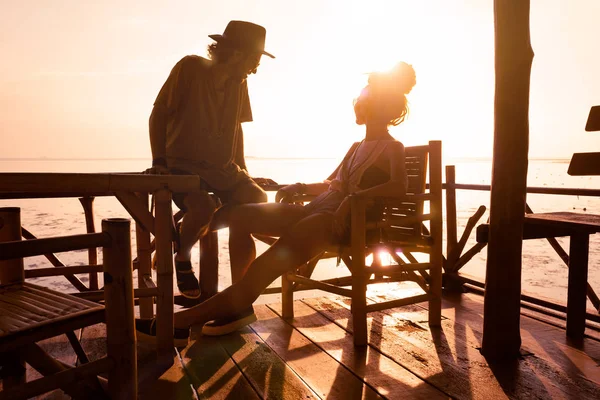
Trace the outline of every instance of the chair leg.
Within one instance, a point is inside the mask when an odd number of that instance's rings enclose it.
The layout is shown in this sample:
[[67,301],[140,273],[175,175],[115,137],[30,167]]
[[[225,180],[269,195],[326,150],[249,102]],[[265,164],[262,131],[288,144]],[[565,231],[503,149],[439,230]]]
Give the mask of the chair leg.
[[366,282],[364,276],[357,274],[352,274],[352,304],[351,309],[353,320],[353,324],[354,344],[357,346],[363,346],[367,345],[367,324],[366,317],[367,319],[366,304]]
[[294,317],[293,302],[293,294],[294,292],[293,287],[294,283],[287,279],[290,274],[287,273],[281,276],[282,300],[282,316],[286,319],[290,319]]
[[2,358],[2,362],[0,364],[0,383],[1,381],[4,389],[6,389],[18,386],[26,382],[26,371],[25,362],[15,351],[10,353],[5,353],[1,354]]
[[432,267],[430,271],[429,288],[430,297],[429,306],[429,325],[437,327],[441,326],[441,310],[442,288],[442,263],[441,248],[440,251],[431,254],[431,261]]

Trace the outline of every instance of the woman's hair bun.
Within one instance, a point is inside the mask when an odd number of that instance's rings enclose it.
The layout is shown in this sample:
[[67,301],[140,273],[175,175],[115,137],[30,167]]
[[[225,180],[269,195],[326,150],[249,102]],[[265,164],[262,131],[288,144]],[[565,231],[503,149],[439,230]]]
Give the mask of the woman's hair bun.
[[369,75],[369,85],[383,89],[394,89],[406,95],[409,94],[416,83],[416,75],[414,69],[411,65],[404,62],[399,62],[390,70],[383,72],[374,72]]

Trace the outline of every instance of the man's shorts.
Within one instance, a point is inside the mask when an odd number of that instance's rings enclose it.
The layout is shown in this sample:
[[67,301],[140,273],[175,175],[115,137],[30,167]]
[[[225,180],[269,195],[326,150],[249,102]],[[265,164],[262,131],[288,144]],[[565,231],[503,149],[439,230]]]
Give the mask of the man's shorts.
[[[237,182],[226,190],[216,189],[200,177],[200,188],[217,196],[221,203],[224,204],[232,203],[236,192],[241,188],[249,185],[253,185],[259,187],[252,178],[245,174],[240,174]],[[185,205],[184,200],[188,193],[173,193],[173,201],[179,209],[185,212],[187,209]],[[169,172],[175,175],[197,175],[197,174],[175,168],[171,168]]]

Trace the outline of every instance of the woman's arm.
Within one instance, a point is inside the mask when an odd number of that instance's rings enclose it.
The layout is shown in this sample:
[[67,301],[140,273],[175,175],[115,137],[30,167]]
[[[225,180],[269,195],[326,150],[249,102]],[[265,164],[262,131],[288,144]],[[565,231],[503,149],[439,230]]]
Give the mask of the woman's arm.
[[358,143],[354,143],[350,148],[340,163],[330,176],[323,182],[306,184],[302,183],[298,183],[286,186],[278,190],[275,201],[279,202],[287,198],[296,194],[319,195],[329,188],[330,183],[337,175],[345,160],[352,154]]

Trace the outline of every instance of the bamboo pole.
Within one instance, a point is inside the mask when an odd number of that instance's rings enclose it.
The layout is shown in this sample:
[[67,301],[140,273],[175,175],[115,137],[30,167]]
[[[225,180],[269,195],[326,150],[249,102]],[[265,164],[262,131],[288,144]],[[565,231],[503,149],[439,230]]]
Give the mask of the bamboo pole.
[[[78,199],[79,200],[84,210],[84,214],[86,223],[86,233],[96,233],[94,220],[93,207],[94,197],[83,197]],[[89,290],[98,290],[98,275],[94,272],[89,272]],[[93,247],[88,249],[88,259],[89,265],[97,265],[97,248]]]
[[134,316],[132,265],[130,228],[130,220],[121,218],[114,218],[102,220],[102,231],[111,236],[111,242],[103,247],[103,257],[105,282],[104,282],[106,313],[107,339],[107,356],[114,361],[114,366],[109,373],[109,391],[112,399],[137,399],[137,355]]
[[365,213],[366,203],[366,199],[358,196],[351,196],[351,241],[352,263],[352,310],[353,324],[354,344],[358,346],[365,346],[367,343],[367,326],[366,321],[367,307],[366,303],[367,277],[364,271],[365,265],[365,249],[366,237],[365,226],[366,218]]
[[111,239],[103,233],[94,233],[92,234],[85,234],[35,239],[25,241],[17,240],[10,242],[0,243],[0,260],[7,260],[13,258],[27,257],[41,255],[51,253],[61,252],[84,249],[96,246],[103,246]]
[[158,342],[157,351],[158,359],[162,362],[173,361],[174,337],[173,339],[174,326],[173,270],[172,217],[171,193],[167,190],[159,190],[154,194],[155,203],[155,222],[156,234],[155,238],[156,246],[157,268],[157,286],[159,290],[159,294],[157,298],[157,338]]
[[[58,269],[57,275],[63,275],[75,288],[81,292],[84,292],[89,290],[81,280],[75,276],[71,274],[65,274]],[[51,253],[43,254],[49,262],[55,267],[62,268],[66,266],[55,254]],[[21,229],[23,238],[29,240],[38,238],[26,229],[23,226]],[[27,270],[25,272],[26,278],[31,277],[27,274],[36,270]]]
[[67,266],[58,268],[55,267],[30,269],[25,271],[25,278],[32,278],[54,276],[58,276],[78,274],[87,273],[92,274],[96,274],[103,271],[103,265],[94,265]]
[[446,252],[449,269],[451,270],[453,265],[456,260],[450,257],[452,253],[452,249],[454,249],[457,244],[457,212],[456,208],[455,167],[454,165],[448,165],[446,168],[446,212],[447,244],[447,248]]
[[430,153],[429,180],[432,197],[430,204],[431,213],[434,217],[431,219],[430,226],[431,236],[433,240],[432,250],[430,254],[430,262],[431,264],[429,282],[429,326],[441,326],[442,271],[443,233],[442,186],[442,145],[441,141],[429,141]]
[[[5,242],[21,240],[21,227],[20,208],[16,207],[2,207],[0,210],[0,243]],[[24,360],[19,355],[17,351],[13,353],[4,353],[2,357],[12,361],[5,363],[5,368],[15,371],[13,375],[5,378],[3,384],[5,385],[4,389],[16,387],[25,382],[26,377]],[[0,261],[0,284],[6,284],[20,282],[24,282],[24,267],[23,258],[17,258],[13,259]]]
[[[0,209],[0,243],[7,242],[15,243],[21,241],[22,236],[21,227],[20,208],[16,207],[4,207]],[[2,257],[10,250],[10,245],[3,244],[0,248],[0,284],[9,284],[24,281],[24,263],[22,257],[8,258]]]
[[195,175],[156,175],[104,173],[0,173],[0,192],[28,192],[43,193],[47,192],[54,193],[66,192],[71,193],[79,193],[81,197],[92,193],[117,192],[122,191],[150,193],[165,188],[177,192],[193,193],[200,191],[199,177]]
[[496,73],[495,98],[494,144],[490,210],[490,229],[486,270],[486,288],[484,300],[484,321],[482,345],[482,354],[490,359],[516,359],[520,354],[521,339],[520,334],[520,310],[522,247],[528,161],[529,133],[528,120],[530,77],[533,54],[530,41],[529,26],[530,0],[495,0],[495,69]]
[[461,258],[461,254],[465,246],[472,231],[475,227],[477,223],[486,210],[485,206],[481,205],[478,209],[468,220],[460,240],[457,242],[448,255],[448,267],[445,271],[451,273],[456,273],[459,269],[459,262]]
[[285,319],[292,319],[294,316],[293,302],[295,286],[291,280],[295,274],[290,273],[286,273],[282,276],[281,285],[282,307],[282,317]]
[[[149,287],[147,283],[150,279],[152,275],[151,266],[151,259],[152,255],[150,233],[149,231],[136,221],[136,243],[138,267],[138,288],[145,288]],[[154,313],[153,305],[155,300],[151,297],[147,298],[141,298],[139,302],[140,318],[151,318]],[[147,210],[149,206],[149,196],[145,193],[138,193],[137,196]]]

